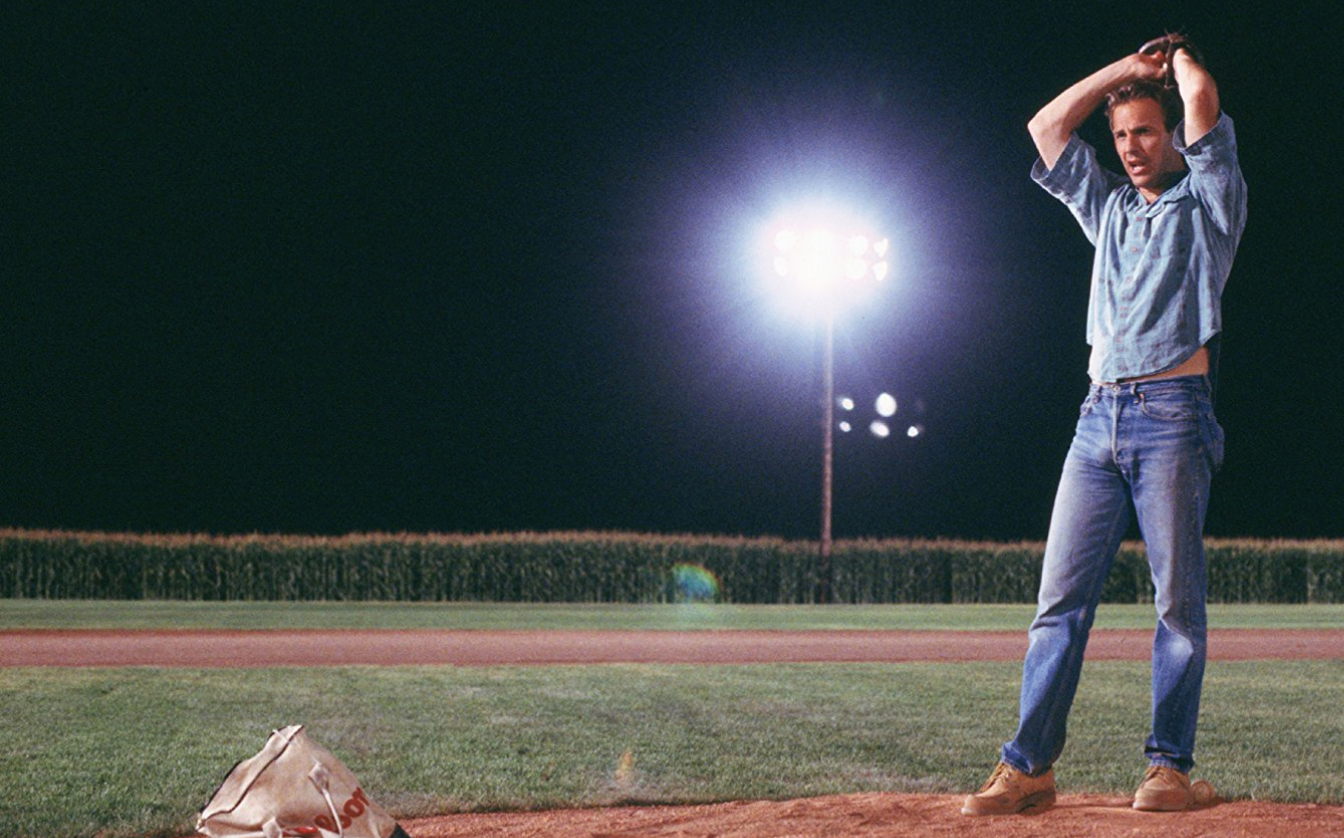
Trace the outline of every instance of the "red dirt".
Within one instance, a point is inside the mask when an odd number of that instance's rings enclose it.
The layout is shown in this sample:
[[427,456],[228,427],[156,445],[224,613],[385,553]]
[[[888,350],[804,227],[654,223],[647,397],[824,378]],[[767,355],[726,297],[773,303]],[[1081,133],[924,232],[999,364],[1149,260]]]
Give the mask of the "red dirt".
[[[763,662],[947,662],[1021,659],[1026,649],[1026,632],[770,631],[583,631],[375,630],[193,631],[26,630],[0,632],[0,666],[69,666],[249,667],[363,665],[533,665],[627,663],[737,664]],[[1215,630],[1210,633],[1210,660],[1293,659],[1344,659],[1344,630]],[[1145,630],[1098,630],[1091,635],[1088,660],[1147,660],[1150,654],[1153,633]]]
[[403,827],[415,838],[461,838],[486,835],[514,838],[778,838],[861,836],[865,838],[906,838],[910,836],[960,836],[994,838],[1067,838],[1133,836],[1244,838],[1337,838],[1344,834],[1344,807],[1275,804],[1252,801],[1223,803],[1176,814],[1139,813],[1129,807],[1129,799],[1091,795],[1062,795],[1056,808],[1034,816],[970,818],[959,815],[961,796],[868,793],[777,802],[746,801],[704,806],[642,807],[493,814],[471,814],[403,821]]
[[[0,666],[139,666],[228,667],[422,664],[427,665],[678,663],[974,661],[1020,659],[1027,645],[1024,632],[708,631],[89,631],[33,630],[0,632]],[[775,802],[745,801],[711,805],[635,807],[453,815],[403,821],[412,838],[461,838],[490,835],[511,838],[830,838],[834,836],[991,836],[998,838],[1069,838],[1133,836],[1247,838],[1337,838],[1344,835],[1344,807],[1244,801],[1220,803],[1173,815],[1133,812],[1126,798],[1062,794],[1055,809],[1031,817],[967,818],[959,814],[961,796],[869,793]],[[1211,660],[1288,659],[1344,659],[1344,631],[1260,630],[1213,630],[1210,635]],[[1151,631],[1094,631],[1087,654],[1090,660],[1143,660],[1149,657]]]

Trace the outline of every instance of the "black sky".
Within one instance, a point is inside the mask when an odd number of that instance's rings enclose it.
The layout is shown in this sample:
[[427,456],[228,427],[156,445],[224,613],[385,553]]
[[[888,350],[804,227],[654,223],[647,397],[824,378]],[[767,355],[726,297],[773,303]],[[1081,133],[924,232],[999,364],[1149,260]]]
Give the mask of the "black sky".
[[[1002,4],[527,3],[257,4],[212,8],[152,3],[4,13],[5,207],[0,343],[0,526],[216,532],[480,531],[590,528],[814,536],[820,483],[820,336],[774,312],[759,292],[749,236],[788,196],[823,190],[851,198],[891,234],[897,268],[876,302],[840,325],[837,386],[863,402],[888,389],[928,432],[918,441],[842,436],[836,462],[836,534],[1041,538],[1086,377],[1083,329],[1091,249],[1065,210],[1031,182],[1027,119],[1059,90],[1167,28],[1184,27],[1203,49],[1236,128],[1250,197],[1249,223],[1224,300],[1226,337],[1218,406],[1229,448],[1211,507],[1209,533],[1228,536],[1344,536],[1341,310],[1338,14],[1325,3],[1240,11],[1227,6]],[[1082,131],[1112,161],[1101,121]]]

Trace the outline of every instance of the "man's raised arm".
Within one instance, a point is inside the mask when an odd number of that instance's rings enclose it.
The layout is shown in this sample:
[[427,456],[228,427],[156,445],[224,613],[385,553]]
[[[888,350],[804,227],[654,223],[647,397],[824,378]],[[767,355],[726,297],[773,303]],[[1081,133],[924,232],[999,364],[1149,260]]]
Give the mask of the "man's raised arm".
[[1216,85],[1211,75],[1185,49],[1178,47],[1172,59],[1175,80],[1184,108],[1184,142],[1187,147],[1194,144],[1216,125],[1220,114],[1220,102]]
[[[1037,113],[1028,123],[1028,129],[1046,167],[1053,168],[1067,145],[1071,135],[1102,103],[1109,92],[1138,79],[1162,79],[1165,69],[1165,56],[1135,53],[1127,56],[1097,71],[1066,89]],[[1217,113],[1216,108],[1213,116],[1216,122]]]

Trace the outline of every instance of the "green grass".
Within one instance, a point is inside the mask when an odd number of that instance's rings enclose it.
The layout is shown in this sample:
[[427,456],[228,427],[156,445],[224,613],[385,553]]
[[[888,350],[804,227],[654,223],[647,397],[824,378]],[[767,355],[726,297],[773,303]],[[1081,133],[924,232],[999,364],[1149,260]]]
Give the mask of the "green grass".
[[[1020,665],[1011,662],[956,665],[605,666],[538,668],[357,668],[245,670],[0,670],[0,836],[183,835],[229,766],[259,749],[269,729],[298,721],[352,768],[373,797],[401,817],[458,810],[791,797],[868,790],[960,792],[980,784],[995,760],[997,745],[1013,732]],[[1344,804],[1344,720],[1337,708],[1344,685],[1344,661],[1211,663],[1205,689],[1198,770],[1228,796]],[[1149,698],[1146,664],[1096,661],[1086,667],[1058,777],[1063,792],[1129,793],[1140,777]],[[633,756],[633,772],[616,772],[622,753]]]
[[[0,629],[37,628],[78,628],[143,629],[163,628],[278,629],[288,628],[485,629],[877,629],[1026,630],[1035,608],[1030,605],[893,605],[871,606],[669,605],[536,605],[477,603],[423,604],[408,603],[112,601],[0,599]],[[1213,628],[1344,628],[1344,605],[1210,605],[1210,621]],[[1151,628],[1155,621],[1151,605],[1104,604],[1098,609],[1097,628]]]

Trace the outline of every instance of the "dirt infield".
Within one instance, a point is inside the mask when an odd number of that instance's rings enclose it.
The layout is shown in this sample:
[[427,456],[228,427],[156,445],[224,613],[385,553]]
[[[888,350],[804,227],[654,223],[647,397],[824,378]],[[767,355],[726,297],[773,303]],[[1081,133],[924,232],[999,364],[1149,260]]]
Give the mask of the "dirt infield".
[[967,819],[959,814],[961,796],[869,793],[778,802],[736,802],[706,806],[632,807],[528,813],[474,814],[406,821],[402,824],[413,838],[462,838],[487,835],[514,838],[798,838],[945,836],[1000,838],[1062,838],[1156,836],[1163,838],[1286,838],[1336,838],[1344,834],[1344,807],[1293,806],[1250,801],[1222,803],[1178,814],[1139,813],[1129,808],[1129,799],[1088,795],[1063,795],[1055,808],[1040,815]]
[[[250,667],[364,665],[537,665],[629,663],[735,664],[785,662],[950,662],[1021,659],[1026,649],[1025,632],[769,631],[589,631],[373,630],[189,631],[24,630],[0,632],[0,666],[65,666]],[[1344,659],[1344,631],[1302,630],[1213,630],[1209,642],[1210,660],[1295,659]],[[1147,660],[1151,652],[1151,630],[1100,630],[1091,635],[1088,660]]]
[[[1024,632],[754,631],[387,631],[102,631],[28,630],[0,632],[0,666],[104,667],[108,666],[229,667],[365,665],[551,665],[618,663],[736,664],[780,662],[874,662],[1016,660],[1026,651]],[[1259,801],[1223,802],[1175,815],[1135,813],[1126,798],[1062,794],[1056,807],[1040,816],[972,819],[959,815],[961,796],[869,793],[785,801],[743,801],[710,805],[661,806],[453,815],[403,821],[412,838],[462,838],[487,835],[508,838],[832,838],[836,836],[993,836],[997,838],[1055,838],[1157,836],[1164,838],[1323,838],[1344,836],[1344,807],[1276,804]],[[1288,630],[1215,630],[1210,633],[1211,660],[1292,659],[1344,659],[1344,631]],[[1151,652],[1151,631],[1106,630],[1093,632],[1088,652],[1089,660],[1146,660]]]

